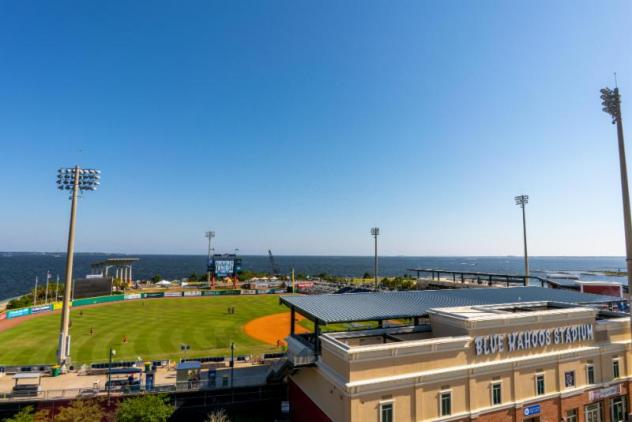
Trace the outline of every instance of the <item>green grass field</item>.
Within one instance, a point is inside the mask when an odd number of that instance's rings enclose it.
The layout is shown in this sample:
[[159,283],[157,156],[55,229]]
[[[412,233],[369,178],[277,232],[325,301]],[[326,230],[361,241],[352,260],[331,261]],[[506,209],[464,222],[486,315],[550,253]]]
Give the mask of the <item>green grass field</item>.
[[[74,364],[107,361],[109,346],[117,350],[116,360],[153,359],[174,359],[184,356],[179,344],[186,343],[190,345],[190,350],[186,352],[186,357],[230,355],[229,342],[235,341],[235,354],[256,354],[278,350],[274,347],[255,340],[244,333],[242,327],[249,320],[265,315],[287,311],[287,307],[279,305],[278,296],[237,296],[141,300],[115,303],[92,308],[75,307],[71,313],[71,353]],[[60,325],[60,314],[37,317],[0,333],[0,365],[39,364],[54,363]],[[236,306],[236,313],[230,316],[227,311],[228,306]],[[126,335],[128,343],[122,343]],[[94,334],[89,334],[92,327]]]

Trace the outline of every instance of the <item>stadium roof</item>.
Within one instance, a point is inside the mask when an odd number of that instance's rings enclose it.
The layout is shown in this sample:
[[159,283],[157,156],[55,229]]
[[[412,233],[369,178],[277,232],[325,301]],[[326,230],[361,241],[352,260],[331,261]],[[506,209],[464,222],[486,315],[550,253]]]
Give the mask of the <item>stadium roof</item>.
[[383,320],[423,316],[432,308],[525,302],[539,302],[546,301],[579,304],[594,304],[624,301],[618,297],[582,293],[570,290],[534,287],[513,287],[511,288],[491,288],[382,292],[314,295],[308,296],[281,296],[280,301],[306,317],[326,324],[359,321]]
[[118,257],[116,258],[108,258],[102,261],[92,263],[90,267],[97,267],[106,266],[113,265],[111,266],[122,265],[129,265],[135,262],[139,261],[139,258],[133,257]]

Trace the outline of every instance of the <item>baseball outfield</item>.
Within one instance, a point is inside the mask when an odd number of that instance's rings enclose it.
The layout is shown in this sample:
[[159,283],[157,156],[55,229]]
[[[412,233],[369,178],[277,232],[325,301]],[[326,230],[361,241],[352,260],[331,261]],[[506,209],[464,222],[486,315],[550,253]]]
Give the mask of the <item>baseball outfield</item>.
[[[71,313],[71,353],[74,364],[101,362],[107,361],[109,348],[116,349],[116,360],[134,360],[139,357],[144,360],[175,359],[182,357],[229,356],[231,342],[235,342],[235,354],[256,354],[281,351],[276,340],[282,340],[289,332],[289,314],[286,307],[279,305],[279,298],[275,295],[229,296],[182,298],[148,299],[74,308]],[[59,333],[60,317],[59,312],[25,319],[16,323],[0,325],[0,365],[50,364],[55,362],[56,346]],[[181,344],[188,344],[191,348],[185,352],[181,352]],[[235,307],[235,314],[228,312],[228,307]],[[298,330],[306,330],[302,325],[297,324]]]

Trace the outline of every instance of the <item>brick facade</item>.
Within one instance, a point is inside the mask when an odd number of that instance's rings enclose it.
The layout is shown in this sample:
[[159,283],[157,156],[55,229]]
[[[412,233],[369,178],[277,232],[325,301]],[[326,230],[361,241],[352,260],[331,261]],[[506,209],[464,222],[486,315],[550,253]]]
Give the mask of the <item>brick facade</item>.
[[[621,394],[595,401],[591,401],[589,391],[563,398],[559,397],[532,403],[541,405],[541,412],[537,415],[533,415],[540,418],[540,422],[547,422],[564,421],[568,410],[577,409],[578,422],[585,422],[585,406],[594,403],[601,403],[601,422],[612,422],[611,407],[611,401],[621,396],[627,397],[627,412],[630,413],[629,405],[632,394],[632,390],[629,386],[629,382],[620,384]],[[523,416],[523,408],[512,408],[482,414],[471,421],[480,422],[503,422],[507,421],[522,422],[534,416]]]
[[[477,422],[522,422],[532,417],[539,417],[539,422],[549,422],[564,421],[568,410],[577,409],[577,422],[585,422],[585,406],[594,403],[601,403],[601,412],[602,422],[612,422],[611,411],[611,401],[621,396],[627,397],[628,414],[632,391],[628,382],[620,384],[621,394],[595,401],[590,401],[590,392],[588,391],[567,397],[560,397],[529,403],[541,405],[541,412],[537,415],[527,417],[523,415],[523,407],[517,409],[513,407],[497,411],[484,413],[470,419],[462,419],[463,422],[471,420]],[[293,382],[289,379],[289,396],[291,404],[291,421],[312,422],[331,422],[330,418]]]

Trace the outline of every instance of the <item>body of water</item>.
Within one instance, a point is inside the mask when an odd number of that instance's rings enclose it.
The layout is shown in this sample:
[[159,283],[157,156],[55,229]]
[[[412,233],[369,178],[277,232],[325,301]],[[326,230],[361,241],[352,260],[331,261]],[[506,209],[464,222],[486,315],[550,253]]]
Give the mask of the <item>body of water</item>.
[[[45,282],[47,270],[51,272],[53,280],[58,276],[64,281],[65,254],[37,253],[15,253],[5,252],[0,254],[0,300],[23,294],[33,288],[35,277],[39,277],[40,283]],[[447,270],[521,274],[523,270],[523,259],[519,257],[394,257],[390,256],[379,258],[379,275],[384,276],[404,275],[409,268],[431,268]],[[324,273],[340,276],[361,276],[366,272],[373,274],[373,257],[339,256],[275,256],[276,263],[282,273],[289,273],[293,267],[297,273],[315,276]],[[530,269],[533,275],[543,276],[545,272],[567,271],[579,275],[581,279],[592,280],[596,279],[625,282],[625,277],[592,276],[583,272],[601,270],[625,270],[625,257],[530,257]],[[166,279],[177,279],[186,277],[192,273],[202,274],[206,271],[206,255],[133,255],[141,260],[134,265],[133,279],[147,279],[157,274]],[[124,255],[89,254],[80,253],[75,255],[74,273],[76,278],[90,273],[90,264],[101,260]],[[270,272],[271,268],[268,256],[242,256],[242,268],[253,271]]]

